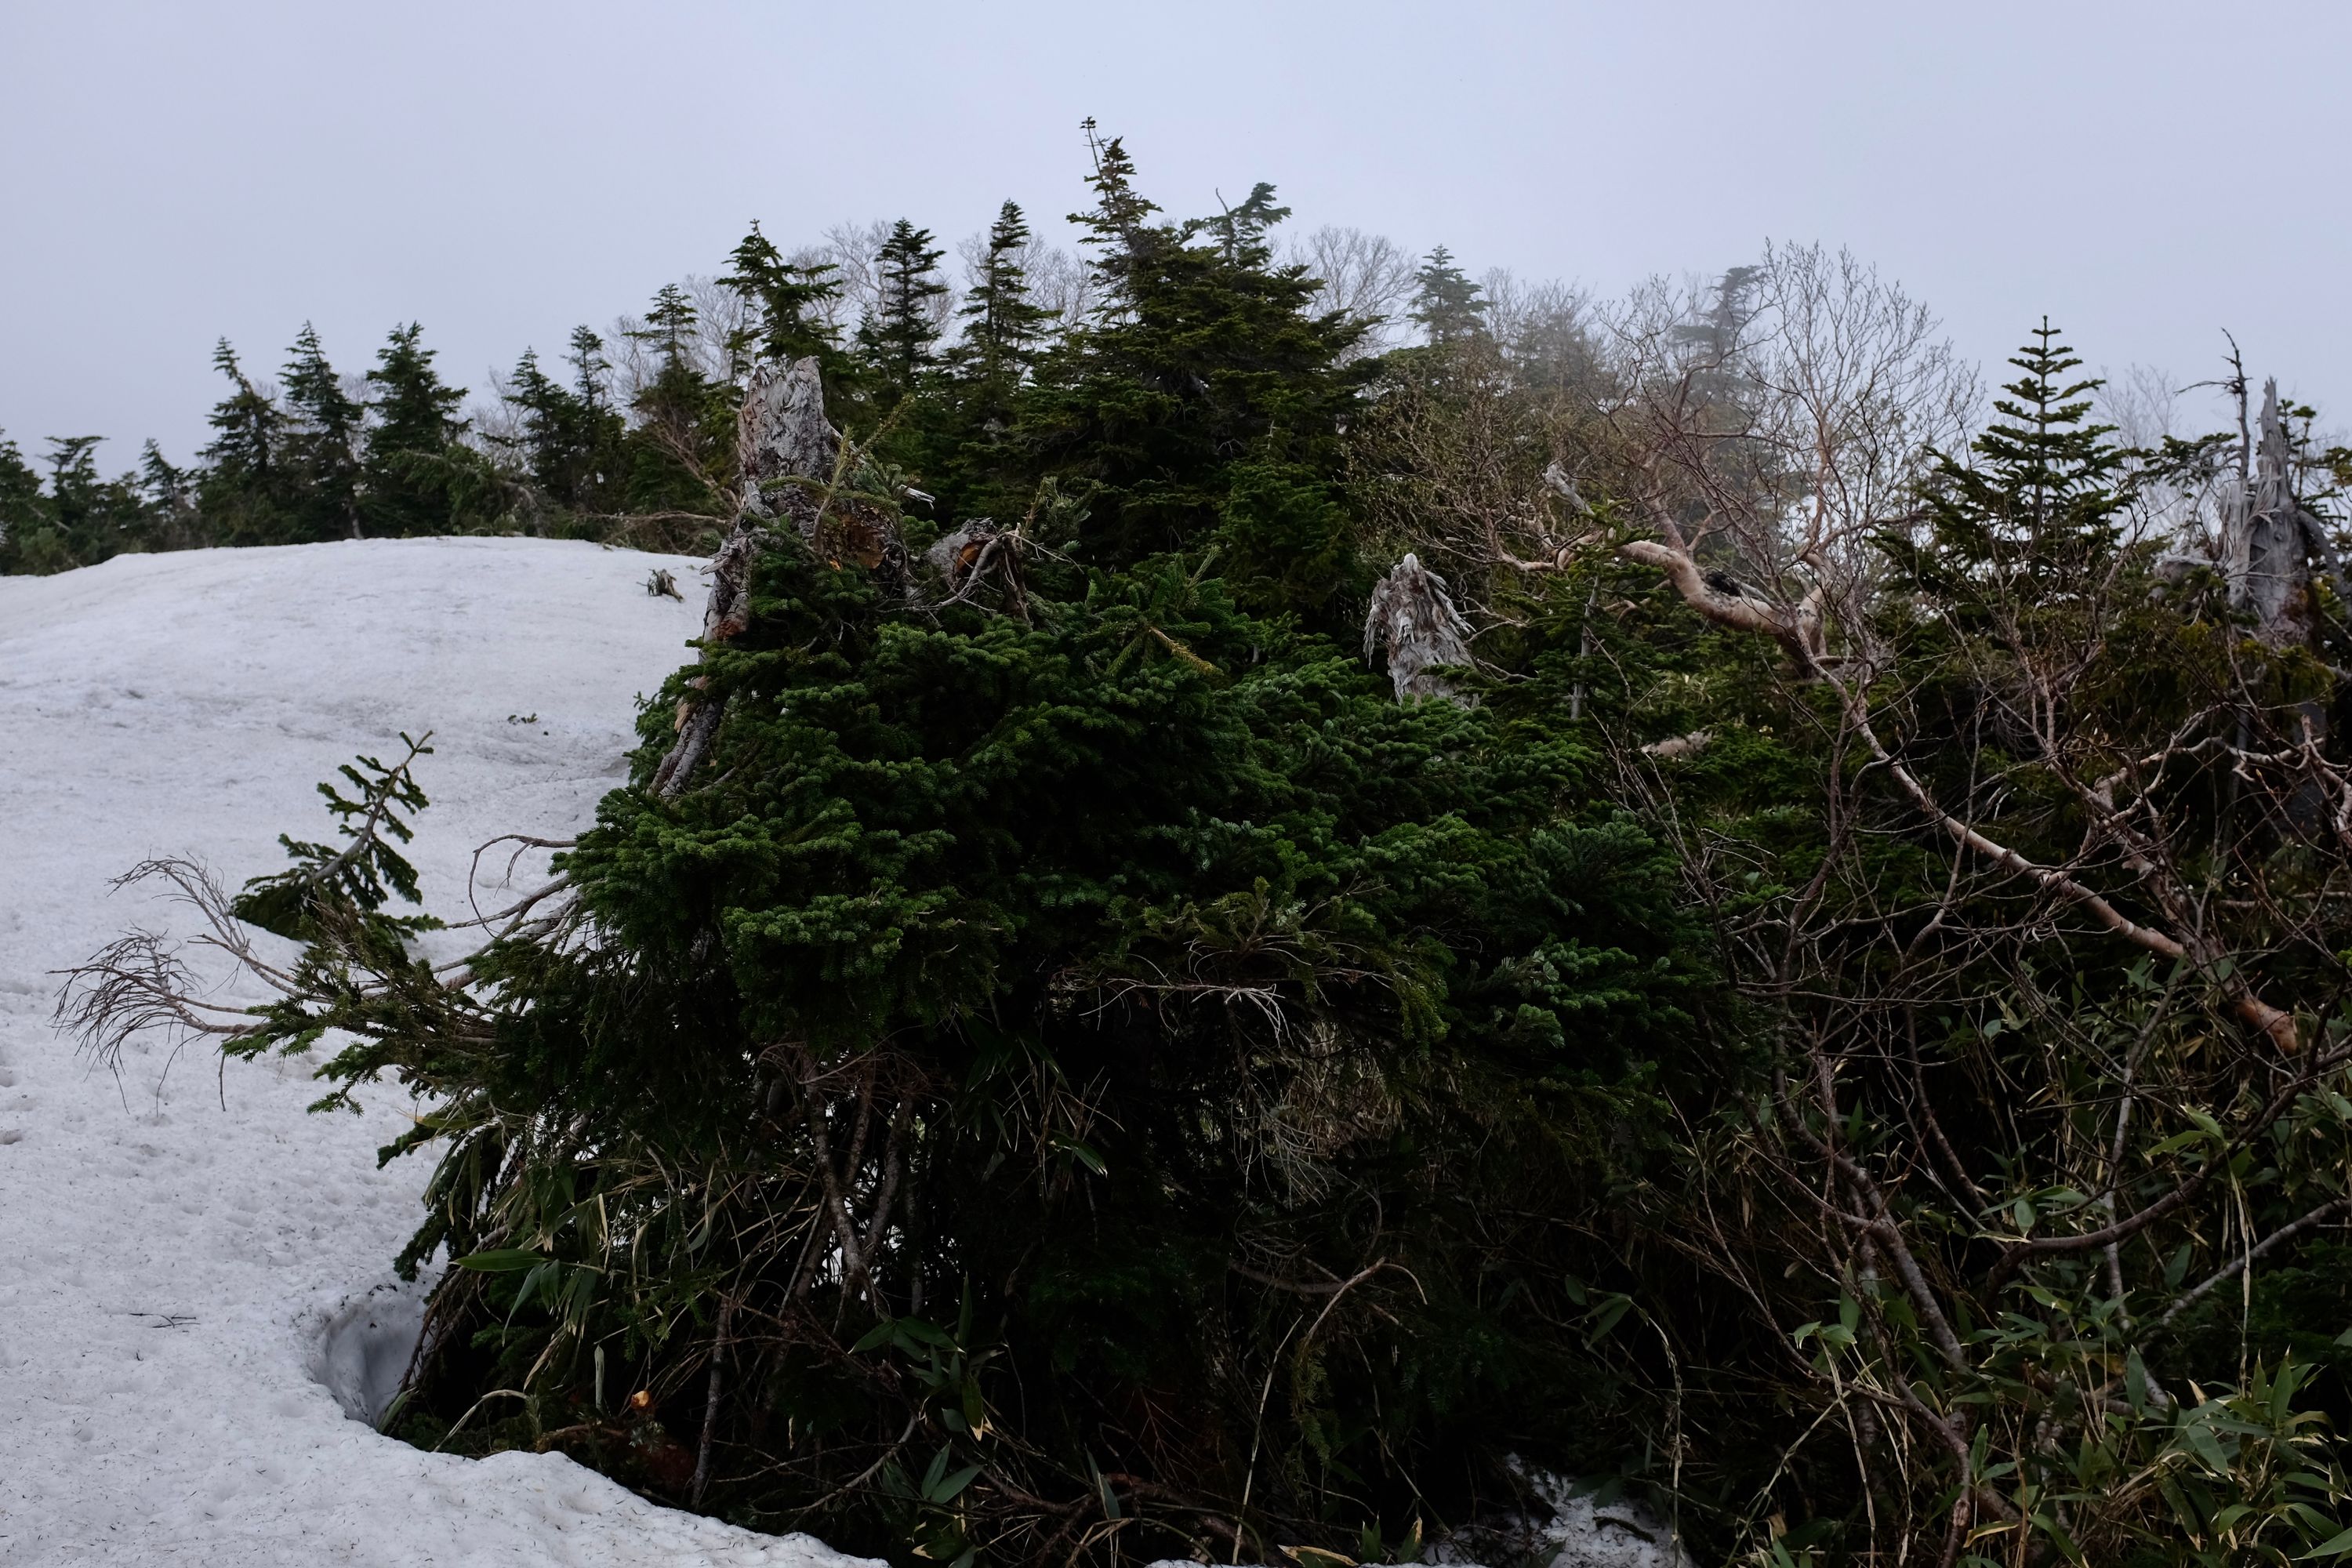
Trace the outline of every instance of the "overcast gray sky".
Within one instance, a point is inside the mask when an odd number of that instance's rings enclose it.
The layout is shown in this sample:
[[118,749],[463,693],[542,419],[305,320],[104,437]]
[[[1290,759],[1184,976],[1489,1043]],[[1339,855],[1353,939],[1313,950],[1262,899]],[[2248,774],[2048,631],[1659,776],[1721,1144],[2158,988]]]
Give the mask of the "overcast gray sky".
[[105,434],[104,466],[127,467],[150,434],[182,460],[205,440],[213,340],[225,334],[268,372],[309,319],[341,369],[361,370],[394,323],[419,319],[446,371],[478,392],[528,344],[553,355],[572,325],[636,310],[662,281],[716,270],[751,217],[788,245],[840,220],[908,216],[950,241],[982,226],[1003,197],[1055,218],[1084,202],[1082,116],[1126,137],[1151,196],[1181,216],[1272,179],[1302,225],[1356,224],[1420,249],[1443,241],[1474,272],[1496,264],[1614,293],[1649,272],[1720,271],[1775,237],[1848,246],[1933,305],[1970,355],[1998,359],[2046,310],[2095,364],[2154,363],[2182,383],[2214,374],[2228,326],[2255,369],[2352,424],[2352,313],[2346,308],[2352,6],[2341,3],[1735,4],[1089,4],[524,3],[4,0],[0,22],[0,426],[32,454],[45,435]]

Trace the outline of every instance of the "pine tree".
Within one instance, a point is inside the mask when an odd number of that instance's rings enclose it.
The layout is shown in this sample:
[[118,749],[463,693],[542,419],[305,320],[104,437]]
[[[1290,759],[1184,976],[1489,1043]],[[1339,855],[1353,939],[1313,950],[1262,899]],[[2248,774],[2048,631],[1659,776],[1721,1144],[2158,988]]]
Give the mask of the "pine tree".
[[361,537],[361,441],[365,408],[344,390],[341,381],[326,358],[314,327],[306,321],[293,346],[283,376],[281,395],[288,418],[279,447],[288,487],[289,509],[295,538],[303,541]]
[[297,537],[289,512],[289,488],[280,452],[288,419],[273,396],[247,377],[229,342],[224,338],[216,344],[213,364],[232,384],[231,393],[214,407],[209,421],[215,437],[203,450],[204,469],[198,487],[198,503],[212,535],[224,544],[247,545],[292,542]]
[[1459,268],[1447,248],[1441,245],[1431,250],[1416,275],[1416,289],[1409,317],[1423,329],[1432,346],[1448,344],[1485,333],[1486,302],[1479,298],[1482,289]]
[[950,292],[938,269],[944,252],[932,245],[933,235],[903,218],[897,221],[876,258],[880,294],[873,315],[858,329],[858,342],[881,384],[885,406],[892,405],[911,393],[937,360],[935,347],[940,332],[935,303]]
[[385,538],[456,531],[470,453],[458,443],[468,423],[456,415],[466,390],[444,384],[434,365],[435,352],[421,345],[421,325],[414,322],[394,329],[366,377],[372,393],[363,460],[366,492],[363,508],[369,532]]

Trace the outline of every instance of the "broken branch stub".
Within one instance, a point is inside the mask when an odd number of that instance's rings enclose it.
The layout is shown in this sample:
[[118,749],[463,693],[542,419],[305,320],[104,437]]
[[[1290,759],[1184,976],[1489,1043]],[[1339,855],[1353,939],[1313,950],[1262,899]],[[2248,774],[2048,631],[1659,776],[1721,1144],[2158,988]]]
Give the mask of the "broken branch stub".
[[[700,658],[740,634],[750,620],[750,571],[770,524],[787,518],[804,540],[814,540],[841,450],[840,437],[826,419],[817,361],[805,357],[783,366],[768,360],[754,367],[739,417],[738,446],[741,504],[730,533],[711,563]],[[724,697],[706,697],[706,678],[696,676],[677,713],[675,742],[656,772],[652,788],[660,798],[673,798],[683,791],[714,742],[725,704]]]
[[1409,553],[1374,589],[1366,622],[1364,647],[1367,660],[1378,666],[1381,646],[1387,647],[1387,666],[1398,700],[1445,700],[1465,707],[1475,706],[1475,698],[1460,692],[1438,672],[1442,668],[1468,667],[1473,661],[1468,647],[1472,632],[1453,604],[1445,581]]

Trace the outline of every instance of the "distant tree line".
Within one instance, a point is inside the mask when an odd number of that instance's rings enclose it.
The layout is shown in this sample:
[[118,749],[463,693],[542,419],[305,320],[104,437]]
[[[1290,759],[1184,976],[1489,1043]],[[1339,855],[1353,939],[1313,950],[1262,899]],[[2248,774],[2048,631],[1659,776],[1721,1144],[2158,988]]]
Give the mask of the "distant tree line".
[[[467,390],[445,379],[417,322],[396,327],[364,374],[338,371],[311,325],[303,324],[273,383],[223,339],[212,362],[226,384],[208,420],[214,435],[191,463],[177,466],[150,439],[132,470],[104,477],[94,436],[53,437],[34,455],[0,431],[0,574],[46,574],[99,563],[117,553],[437,534],[530,533],[693,550],[711,548],[732,511],[734,407],[750,364],[758,353],[819,353],[837,407],[880,416],[919,392],[887,445],[904,458],[957,447],[971,427],[1005,428],[1013,395],[1048,350],[1087,321],[1104,298],[1097,273],[1069,253],[1038,243],[1019,206],[1007,201],[992,226],[962,245],[963,286],[950,284],[942,247],[912,222],[834,226],[819,243],[784,254],[754,224],[720,274],[663,286],[641,316],[622,316],[605,332],[580,325],[552,365],[531,349],[467,413]],[[1320,286],[1323,303],[1361,329],[1346,353],[1359,358],[1418,334],[1439,342],[1459,333],[1480,290],[1441,247],[1418,267],[1389,239],[1329,226],[1305,237],[1287,260]],[[1498,271],[1484,284],[1512,316],[1537,317],[1580,302],[1557,287],[1527,290]],[[1246,205],[1225,219],[1240,228],[1260,220]]]

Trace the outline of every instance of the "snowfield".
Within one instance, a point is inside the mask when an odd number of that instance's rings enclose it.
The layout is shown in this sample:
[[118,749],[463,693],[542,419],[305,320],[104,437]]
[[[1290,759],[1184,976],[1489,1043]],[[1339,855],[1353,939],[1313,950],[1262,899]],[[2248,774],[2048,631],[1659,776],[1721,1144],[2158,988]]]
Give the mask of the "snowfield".
[[[299,1061],[226,1065],[205,1046],[131,1056],[120,1080],[89,1068],[48,1026],[55,975],[132,924],[187,929],[184,914],[108,881],[148,856],[192,853],[229,885],[282,864],[276,836],[331,837],[314,784],[358,752],[396,758],[399,731],[436,732],[417,775],[431,798],[413,852],[434,912],[462,917],[471,850],[502,831],[569,837],[623,773],[636,694],[655,690],[699,629],[698,562],[540,540],[443,539],[131,556],[51,578],[0,577],[0,1563],[32,1564],[248,1565],[850,1564],[809,1537],[764,1537],[651,1504],[560,1456],[502,1455],[479,1462],[415,1450],[360,1422],[398,1374],[414,1296],[390,1289],[389,1260],[413,1228],[430,1153],[377,1171],[373,1152],[403,1122],[403,1097],[388,1088],[363,1097],[365,1116],[304,1114],[318,1090]],[[648,595],[642,584],[656,565],[673,570],[688,602]]]
[[[276,837],[332,837],[315,784],[359,752],[395,760],[401,731],[435,736],[415,773],[431,800],[410,851],[433,912],[464,919],[472,851],[499,833],[570,837],[624,773],[637,696],[657,688],[699,628],[699,562],[529,539],[436,539],[132,556],[50,578],[0,577],[0,1563],[226,1568],[299,1564],[842,1568],[859,1563],[805,1536],[761,1536],[650,1503],[559,1455],[502,1454],[479,1461],[423,1452],[372,1430],[414,1343],[419,1289],[397,1286],[388,1264],[415,1226],[429,1151],[377,1170],[374,1156],[411,1109],[391,1087],[362,1093],[363,1116],[305,1114],[320,1089],[300,1059],[223,1064],[208,1045],[132,1051],[119,1079],[87,1063],[49,1025],[58,975],[131,926],[189,931],[190,914],[109,880],[152,856],[193,856],[230,887],[284,864]],[[1559,1494],[1554,1568],[1667,1568],[1687,1562],[1644,1513]],[[674,572],[685,603],[645,591],[654,567]],[[500,858],[480,884],[484,910],[509,885]],[[518,889],[544,880],[544,856],[513,868]]]

